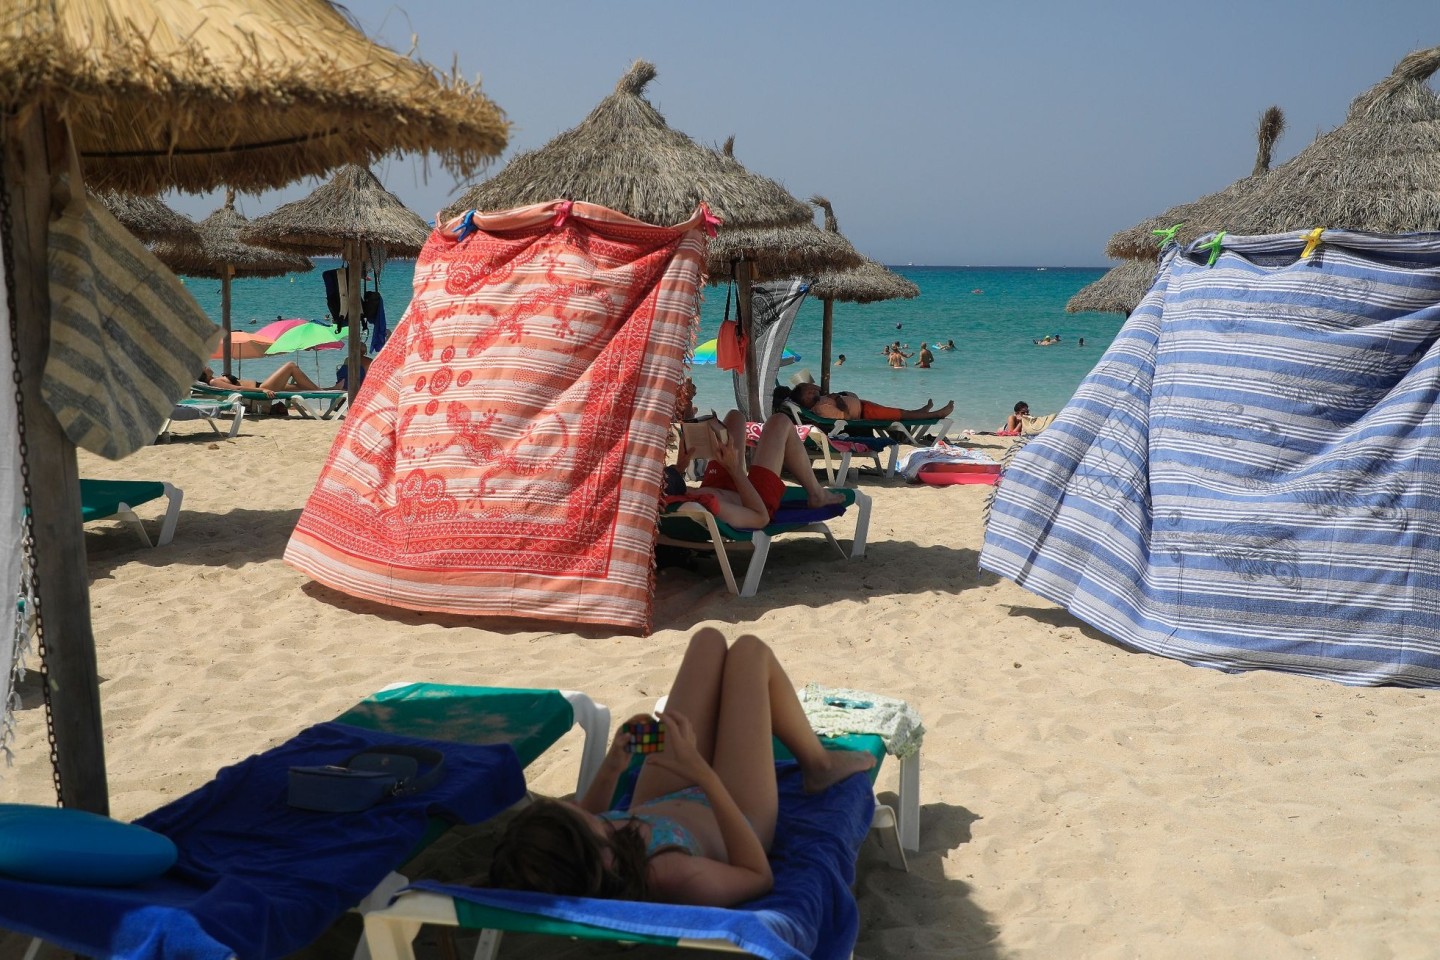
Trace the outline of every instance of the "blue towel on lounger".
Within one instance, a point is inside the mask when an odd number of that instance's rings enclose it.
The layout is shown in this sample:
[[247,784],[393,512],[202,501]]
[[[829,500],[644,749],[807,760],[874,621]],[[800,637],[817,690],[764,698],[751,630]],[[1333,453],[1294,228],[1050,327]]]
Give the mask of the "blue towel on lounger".
[[875,807],[870,783],[864,775],[853,776],[819,795],[804,794],[798,766],[786,761],[779,766],[780,810],[775,840],[770,855],[776,887],[765,896],[733,909],[615,900],[558,897],[526,892],[483,889],[422,881],[413,886],[475,903],[630,933],[672,938],[725,939],[752,955],[773,960],[844,960],[850,956],[859,931],[858,909],[851,891],[859,848],[868,833]]
[[[179,850],[179,862],[160,879],[128,887],[61,886],[0,878],[0,926],[29,934],[85,955],[142,960],[262,960],[284,956],[314,940],[407,859],[424,838],[432,815],[458,822],[477,823],[503,810],[524,795],[523,772],[510,746],[478,746],[414,739],[331,722],[308,728],[286,743],[221,770],[211,782],[136,821],[173,839]],[[299,810],[286,805],[288,770],[292,765],[338,764],[368,747],[399,744],[440,749],[447,761],[441,783],[422,793],[390,799],[360,813],[334,814]]]

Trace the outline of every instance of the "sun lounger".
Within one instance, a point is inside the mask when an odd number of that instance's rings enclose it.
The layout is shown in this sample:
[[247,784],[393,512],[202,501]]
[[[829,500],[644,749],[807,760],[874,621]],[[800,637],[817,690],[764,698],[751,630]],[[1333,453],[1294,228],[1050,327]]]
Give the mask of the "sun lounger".
[[[83,522],[116,517],[131,523],[147,546],[163,546],[171,542],[174,534],[183,497],[183,491],[167,482],[157,481],[129,481],[81,479],[80,484]],[[152,544],[143,524],[133,508],[162,496],[168,497],[168,505],[157,541]]]
[[[850,431],[867,430],[900,432],[911,445],[925,446],[945,437],[952,422],[951,418],[933,418],[902,420],[832,419],[820,416],[789,401],[785,402],[786,411],[798,423],[809,424],[819,427],[832,437]],[[887,476],[893,476],[893,457],[892,466],[887,472]]]
[[[777,960],[794,960],[805,957],[839,960],[850,956],[860,925],[852,890],[859,848],[870,829],[880,829],[894,866],[905,869],[904,853],[897,845],[894,813],[875,802],[872,790],[885,751],[879,736],[848,736],[826,741],[828,746],[867,750],[878,758],[868,780],[857,775],[816,796],[803,793],[798,769],[777,744],[780,811],[771,859],[776,884],[770,894],[732,909],[569,897],[421,882],[402,892],[391,906],[365,914],[366,942],[373,960],[407,960],[414,957],[412,942],[424,923],[482,931],[475,960],[494,960],[503,931],[744,953]],[[919,754],[902,761],[902,805],[912,801],[917,816]]]
[[[289,391],[281,390],[273,391],[273,397],[261,390],[219,388],[195,384],[192,388],[192,397],[200,399],[220,398],[235,395],[244,400],[265,403],[282,402],[306,419],[330,419],[340,412],[349,394],[343,390]],[[306,401],[316,401],[316,406],[312,406]]]
[[176,402],[170,415],[160,429],[158,438],[166,440],[170,439],[172,422],[204,420],[218,436],[222,433],[217,421],[228,414],[231,418],[228,435],[231,440],[236,437],[244,416],[245,403],[238,393],[232,392],[223,398],[207,399],[186,399]]
[[[659,543],[693,549],[709,549],[715,553],[729,591],[743,597],[755,596],[773,539],[779,535],[799,533],[820,533],[845,557],[844,551],[830,530],[827,521],[843,514],[853,505],[856,509],[856,526],[849,558],[864,557],[871,505],[869,495],[852,488],[838,488],[833,491],[845,497],[844,504],[813,510],[807,506],[807,495],[801,487],[787,487],[780,508],[770,525],[761,530],[745,530],[732,527],[717,518],[697,502],[682,502],[671,505],[660,519]],[[738,588],[726,549],[750,547],[753,551],[743,586]]]
[[[0,878],[0,925],[86,955],[141,960],[270,960],[284,956],[311,942],[351,908],[383,903],[407,881],[395,871],[452,822],[479,823],[524,797],[523,765],[558,739],[580,717],[587,726],[587,757],[595,741],[603,758],[609,714],[581,694],[410,683],[379,692],[332,721],[311,726],[287,742],[223,770],[207,785],[136,821],[173,839],[181,852],[177,865],[158,879],[127,887],[61,886]],[[443,752],[447,771],[438,785],[422,793],[392,798],[356,814],[313,813],[286,805],[286,782],[290,766],[339,763],[363,748],[386,745],[423,746]]]

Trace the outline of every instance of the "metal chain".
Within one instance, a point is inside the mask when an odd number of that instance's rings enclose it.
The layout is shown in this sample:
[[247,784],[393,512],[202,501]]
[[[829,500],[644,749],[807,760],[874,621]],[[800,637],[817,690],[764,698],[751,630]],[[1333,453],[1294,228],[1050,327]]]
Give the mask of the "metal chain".
[[41,662],[41,684],[48,744],[57,805],[65,806],[55,730],[42,609],[33,514],[31,508],[32,498],[24,408],[23,383],[19,345],[16,285],[12,239],[13,218],[4,162],[4,150],[0,148],[0,255],[3,259],[6,303],[10,324],[10,347],[18,424],[18,451],[24,503],[24,552],[29,561],[29,595],[32,600],[37,642],[37,652]]

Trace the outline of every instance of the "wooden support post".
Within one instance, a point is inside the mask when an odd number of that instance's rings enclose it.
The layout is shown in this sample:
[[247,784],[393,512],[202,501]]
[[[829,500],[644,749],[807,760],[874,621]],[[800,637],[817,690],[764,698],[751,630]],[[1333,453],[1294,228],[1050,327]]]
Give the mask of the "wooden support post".
[[821,365],[822,369],[820,389],[822,394],[830,394],[830,379],[833,329],[833,299],[824,299],[823,304],[823,323]]
[[[40,607],[44,627],[58,761],[67,806],[102,814],[109,811],[95,646],[91,627],[88,578],[75,449],[41,395],[41,382],[49,345],[50,302],[47,245],[51,200],[51,169],[63,169],[64,128],[59,121],[38,107],[17,118],[0,119],[0,146],[5,152],[5,187],[11,204],[12,232],[7,241],[14,254],[17,334],[23,398]],[[25,735],[44,736],[38,724]]]
[[221,282],[223,341],[223,376],[229,378],[232,374],[232,351],[231,286],[234,269],[229,263],[221,265]]
[[360,380],[364,350],[362,331],[362,296],[363,268],[366,251],[365,245],[357,240],[346,241],[344,252],[348,282],[345,312],[348,318],[348,343],[346,388],[348,397],[348,408],[352,410]]
[[760,386],[758,382],[759,374],[755,339],[752,328],[753,315],[752,308],[753,284],[752,264],[747,260],[740,260],[735,267],[737,290],[737,311],[740,327],[746,337],[746,405],[748,409],[741,411],[749,421],[763,420],[761,407],[758,402]]

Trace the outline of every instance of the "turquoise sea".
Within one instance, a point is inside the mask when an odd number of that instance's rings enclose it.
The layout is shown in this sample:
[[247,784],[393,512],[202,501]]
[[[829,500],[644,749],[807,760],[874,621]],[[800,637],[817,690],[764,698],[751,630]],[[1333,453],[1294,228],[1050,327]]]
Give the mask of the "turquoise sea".
[[[1120,328],[1123,318],[1114,314],[1065,314],[1063,305],[1081,287],[1099,277],[1106,268],[905,266],[891,268],[915,281],[922,293],[914,300],[862,305],[834,304],[834,353],[846,355],[846,363],[832,372],[832,388],[851,390],[866,398],[905,407],[954,399],[959,428],[995,429],[1020,399],[1037,415],[1056,411],[1065,403]],[[314,272],[263,280],[241,278],[232,285],[232,320],[235,330],[253,330],[279,316],[319,318],[326,314],[320,271],[340,265],[338,261],[318,257]],[[788,344],[803,359],[781,371],[782,382],[797,370],[809,369],[818,381],[823,306],[807,299],[797,319]],[[391,261],[382,272],[381,287],[391,325],[398,321],[410,299],[413,261]],[[729,373],[702,366],[692,370],[700,408],[724,411],[734,405]],[[923,343],[955,341],[956,351],[937,351],[933,368],[890,369],[880,350],[897,338],[913,352]],[[699,340],[715,337],[723,317],[727,291],[722,285],[706,288]],[[341,351],[315,351],[298,358],[306,371],[328,387],[342,358]],[[218,282],[190,279],[187,286],[218,324],[221,316]],[[241,375],[259,378],[293,356],[243,361]],[[1060,345],[1038,348],[1032,341],[1047,334],[1060,334]]]

